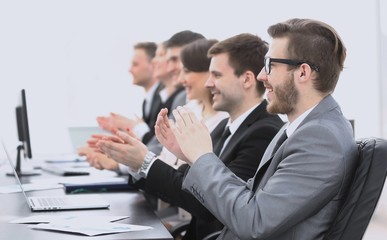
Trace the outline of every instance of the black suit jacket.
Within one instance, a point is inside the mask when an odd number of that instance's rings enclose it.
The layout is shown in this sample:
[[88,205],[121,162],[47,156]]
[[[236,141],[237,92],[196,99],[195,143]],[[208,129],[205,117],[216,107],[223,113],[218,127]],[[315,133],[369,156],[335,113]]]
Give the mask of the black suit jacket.
[[[283,124],[282,120],[276,115],[269,114],[266,110],[267,102],[263,101],[257,108],[253,110],[243,122],[232,136],[220,157],[224,164],[234,172],[237,176],[246,181],[250,178],[254,176],[264,152],[271,141]],[[190,228],[187,233],[191,236],[190,238],[200,239],[211,232],[222,229],[222,226],[202,204],[192,195],[182,190],[182,183],[185,175],[185,171],[189,171],[189,167],[182,167],[177,170],[160,160],[156,160],[151,167],[148,173],[147,178],[142,184],[141,188],[147,193],[153,194],[163,200],[186,210],[192,214],[193,218],[191,222]],[[215,145],[228,121],[224,119],[213,131],[211,135]]]
[[160,95],[159,94],[161,89],[163,89],[163,85],[159,83],[159,84],[153,95],[151,106],[149,114],[145,114],[145,107],[143,103],[143,105],[142,112],[144,121],[148,126],[150,130],[143,136],[142,141],[145,145],[146,144],[155,136],[155,132],[154,128],[157,118],[158,114],[162,108],[163,106]]

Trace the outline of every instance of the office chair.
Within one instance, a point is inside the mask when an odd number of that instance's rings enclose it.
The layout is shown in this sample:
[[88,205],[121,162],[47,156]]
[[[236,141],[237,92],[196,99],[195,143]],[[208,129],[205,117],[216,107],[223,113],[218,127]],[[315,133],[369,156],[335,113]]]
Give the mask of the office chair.
[[170,229],[170,232],[174,239],[181,239],[184,235],[186,230],[188,229],[190,221],[188,220],[184,221],[183,221],[174,226]]
[[[183,238],[184,235],[186,230],[188,229],[190,222],[191,221],[184,221],[174,226],[170,231],[170,232],[174,239],[179,239]],[[220,235],[221,231],[221,230],[214,232],[209,234],[202,239],[203,240],[214,240]]]
[[217,239],[221,232],[222,231],[217,231],[208,235],[204,238],[201,240],[213,240]]
[[359,162],[345,202],[344,203],[342,208],[335,219],[333,224],[324,239],[327,240],[353,240],[362,239],[372,216],[382,191],[386,177],[387,171],[387,140],[378,138],[366,138],[357,141],[359,152]]

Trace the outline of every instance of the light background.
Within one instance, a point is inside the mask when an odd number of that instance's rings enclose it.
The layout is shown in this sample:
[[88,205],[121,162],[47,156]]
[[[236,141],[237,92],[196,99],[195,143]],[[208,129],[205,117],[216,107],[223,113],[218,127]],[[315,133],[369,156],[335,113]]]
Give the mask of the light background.
[[[89,126],[96,125],[95,119],[96,115],[105,115],[112,111],[129,116],[140,113],[141,102],[144,94],[142,89],[131,85],[131,77],[127,71],[131,57],[133,44],[140,41],[151,41],[160,42],[169,38],[175,32],[188,29],[199,32],[209,38],[223,39],[244,32],[256,34],[270,42],[266,30],[269,25],[294,17],[319,19],[331,25],[338,31],[347,47],[347,57],[345,68],[334,94],[347,117],[355,120],[356,138],[372,136],[387,138],[387,69],[387,4],[381,0],[330,0],[320,1],[298,0],[289,1],[281,0],[262,1],[246,0],[234,1],[220,0],[172,1],[76,0],[57,1],[51,0],[0,0],[0,117],[0,136],[8,146],[18,146],[14,110],[22,88],[26,88],[32,147],[34,156],[43,156],[71,152],[71,146],[67,130],[68,126]],[[387,205],[383,195],[380,205]],[[5,156],[0,150],[0,159]]]

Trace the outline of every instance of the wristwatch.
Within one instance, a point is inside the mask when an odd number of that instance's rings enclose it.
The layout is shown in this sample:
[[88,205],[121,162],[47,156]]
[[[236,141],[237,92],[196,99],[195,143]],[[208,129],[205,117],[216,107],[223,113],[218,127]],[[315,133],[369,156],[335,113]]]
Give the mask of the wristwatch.
[[149,166],[156,157],[156,156],[157,155],[150,151],[148,151],[144,158],[143,164],[141,166],[139,170],[139,175],[144,178],[146,177],[148,170]]

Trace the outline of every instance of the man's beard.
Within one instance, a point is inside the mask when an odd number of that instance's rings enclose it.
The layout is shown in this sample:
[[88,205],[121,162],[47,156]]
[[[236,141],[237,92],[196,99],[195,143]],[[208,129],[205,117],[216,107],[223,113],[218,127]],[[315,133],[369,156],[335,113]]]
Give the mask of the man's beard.
[[275,97],[275,101],[270,102],[267,108],[267,112],[274,114],[288,114],[294,111],[294,108],[297,102],[298,96],[299,94],[295,86],[294,82],[294,78],[292,75],[292,77],[279,86],[277,86],[275,90],[273,88],[273,92]]

